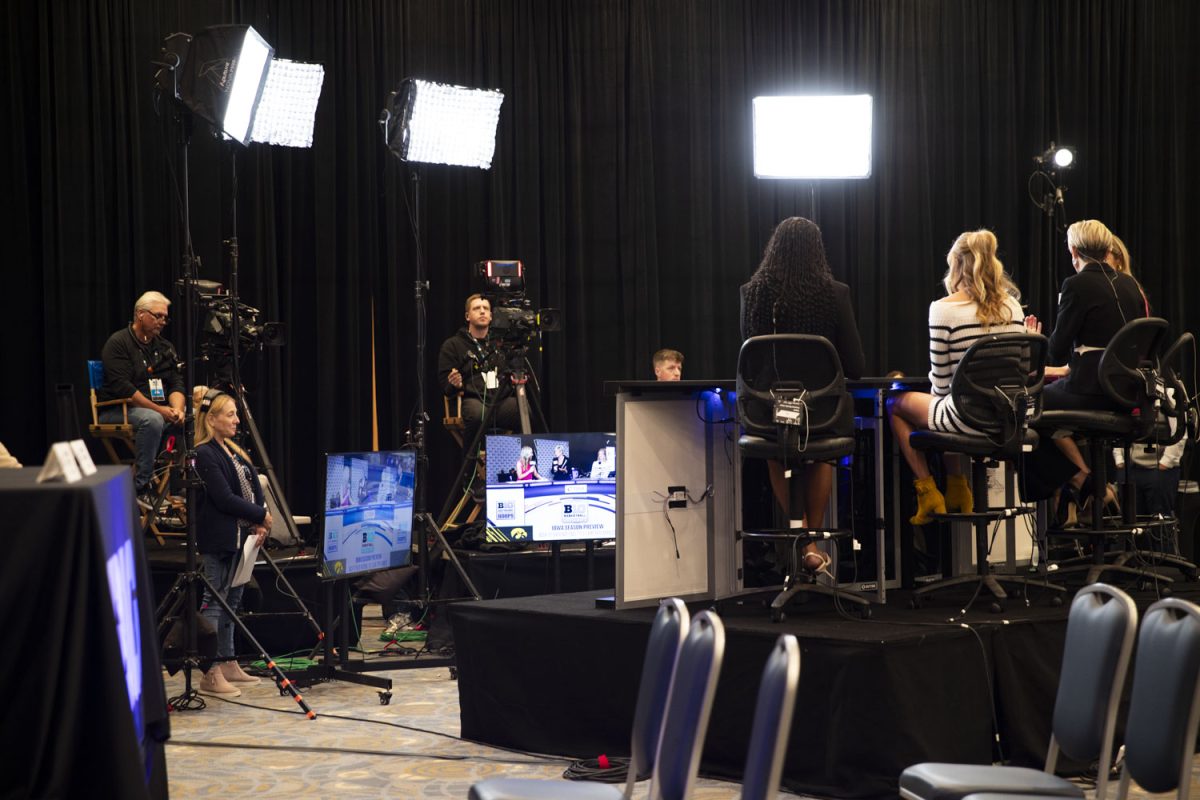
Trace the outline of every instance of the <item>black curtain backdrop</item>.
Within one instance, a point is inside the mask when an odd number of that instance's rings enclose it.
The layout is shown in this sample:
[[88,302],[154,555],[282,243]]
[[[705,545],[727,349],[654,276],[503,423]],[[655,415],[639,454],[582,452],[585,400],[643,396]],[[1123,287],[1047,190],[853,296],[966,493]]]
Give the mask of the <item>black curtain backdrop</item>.
[[[1179,330],[1197,328],[1195,272],[1184,269],[1196,203],[1200,8],[1187,0],[743,0],[520,0],[417,2],[287,0],[18,2],[6,4],[5,277],[0,438],[26,463],[38,463],[58,428],[53,386],[72,382],[85,415],[86,361],[129,316],[134,298],[151,287],[173,295],[183,247],[176,129],[152,97],[152,64],[164,35],[223,22],[251,23],[287,58],[322,62],[327,70],[312,150],[222,145],[198,122],[190,150],[191,229],[205,278],[228,281],[232,159],[237,151],[241,297],[288,327],[288,344],[247,359],[245,375],[256,417],[297,512],[319,508],[320,453],[370,447],[371,341],[374,334],[382,447],[401,444],[422,377],[431,414],[434,476],[444,484],[457,467],[432,376],[438,343],[461,323],[471,263],[488,258],[523,258],[532,276],[531,300],[564,311],[565,331],[548,335],[536,365],[551,427],[571,431],[613,427],[612,401],[600,393],[603,380],[650,376],[650,354],[663,345],[684,351],[688,378],[729,377],[738,348],[736,289],[750,274],[776,221],[797,213],[821,224],[834,273],[851,286],[871,371],[926,371],[926,307],[940,293],[945,252],[959,231],[987,225],[998,234],[1003,259],[1036,314],[1051,316],[1057,283],[1070,273],[1062,230],[1048,231],[1026,191],[1034,157],[1052,140],[1078,147],[1078,166],[1066,175],[1065,219],[1101,218],[1125,239],[1153,304]],[[506,93],[493,169],[423,168],[423,246],[430,282],[427,375],[415,373],[413,236],[404,197],[409,171],[385,152],[376,120],[387,92],[406,76],[502,89]],[[759,94],[868,92],[874,96],[874,173],[863,181],[769,182],[752,177],[750,103]],[[179,306],[166,335],[180,344]]]

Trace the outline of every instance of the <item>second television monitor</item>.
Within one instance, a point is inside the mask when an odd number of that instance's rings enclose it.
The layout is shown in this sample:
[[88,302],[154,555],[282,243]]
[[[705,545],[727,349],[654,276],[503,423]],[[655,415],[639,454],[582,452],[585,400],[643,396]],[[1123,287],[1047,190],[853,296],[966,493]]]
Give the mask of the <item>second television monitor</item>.
[[486,439],[487,501],[487,540],[494,541],[536,542],[614,539],[616,534],[616,436],[611,433],[572,433],[566,434],[489,435]]

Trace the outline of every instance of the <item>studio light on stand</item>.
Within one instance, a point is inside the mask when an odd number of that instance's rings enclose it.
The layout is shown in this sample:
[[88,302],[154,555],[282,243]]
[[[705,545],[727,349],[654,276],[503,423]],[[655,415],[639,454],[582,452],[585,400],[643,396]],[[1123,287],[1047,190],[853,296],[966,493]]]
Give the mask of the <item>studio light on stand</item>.
[[[190,388],[195,385],[193,310],[197,302],[198,262],[191,241],[188,175],[188,144],[193,120],[182,108],[210,122],[216,133],[245,147],[249,141],[311,147],[313,124],[324,73],[323,66],[274,59],[274,49],[249,25],[222,25],[206,28],[194,37],[179,32],[165,38],[154,82],[160,95],[168,93],[179,122],[182,178],[180,187],[185,245],[183,258],[185,374],[186,386],[185,454],[187,498],[187,544],[186,567],[160,605],[157,613],[163,623],[183,607],[185,692],[169,701],[175,710],[201,709],[206,706],[192,687],[191,672],[200,665],[194,616],[197,584],[204,585],[267,664],[281,690],[286,690],[310,719],[316,718],[298,691],[198,567],[195,525],[200,480],[195,471],[194,428],[194,401]],[[294,522],[242,393],[238,372],[240,334],[237,289],[236,188],[236,153],[233,159],[233,236],[228,240],[232,277],[231,318],[233,347],[233,396],[238,402],[286,524],[295,536]],[[320,639],[324,635],[302,602],[300,608]],[[288,582],[268,555],[277,576]]]
[[1042,211],[1044,253],[1043,276],[1045,296],[1042,306],[1045,312],[1045,321],[1048,330],[1053,322],[1053,305],[1047,301],[1057,296],[1058,276],[1054,267],[1056,249],[1060,244],[1059,235],[1065,231],[1065,193],[1067,189],[1063,174],[1074,166],[1076,154],[1074,147],[1056,145],[1052,140],[1045,150],[1033,158],[1035,169],[1029,178],[1027,187],[1031,202]]
[[417,405],[410,443],[417,451],[413,517],[413,534],[418,544],[418,566],[419,596],[422,603],[428,603],[429,540],[437,541],[450,560],[471,596],[478,601],[480,594],[445,539],[427,507],[426,486],[428,463],[425,428],[427,418],[424,394],[426,326],[426,296],[430,285],[425,277],[420,232],[420,164],[436,164],[489,169],[495,152],[496,131],[504,95],[499,90],[479,89],[406,78],[387,98],[379,119],[385,145],[399,160],[410,165],[409,176],[412,185],[411,220],[415,245],[415,273],[414,294],[417,352],[415,361],[417,396]]
[[755,97],[752,102],[753,150],[753,170],[756,178],[810,180],[810,216],[816,218],[814,180],[870,178],[872,171],[873,100],[870,94],[855,95],[788,95]]

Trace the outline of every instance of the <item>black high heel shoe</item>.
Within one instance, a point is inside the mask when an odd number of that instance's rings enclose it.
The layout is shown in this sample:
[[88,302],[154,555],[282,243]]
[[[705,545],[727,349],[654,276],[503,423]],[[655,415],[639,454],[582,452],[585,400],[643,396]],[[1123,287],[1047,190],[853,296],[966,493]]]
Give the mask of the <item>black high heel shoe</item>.
[[[1116,485],[1112,483],[1106,484],[1102,507],[1102,516],[1120,516],[1122,511]],[[1090,479],[1089,479],[1083,503],[1080,509],[1080,513],[1085,519],[1089,516],[1094,496],[1091,492]]]
[[1083,487],[1076,487],[1068,481],[1060,490],[1058,508],[1058,517],[1061,521],[1060,529],[1068,529],[1080,527],[1082,517],[1081,510],[1084,506],[1084,489],[1087,485],[1086,479]]

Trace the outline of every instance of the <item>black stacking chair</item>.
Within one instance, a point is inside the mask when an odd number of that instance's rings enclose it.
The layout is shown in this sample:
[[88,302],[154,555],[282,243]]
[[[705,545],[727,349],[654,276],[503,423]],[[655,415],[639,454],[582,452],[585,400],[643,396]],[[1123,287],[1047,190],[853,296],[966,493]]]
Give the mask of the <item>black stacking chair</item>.
[[[737,444],[743,457],[776,460],[785,465],[789,494],[794,497],[795,482],[802,464],[835,461],[852,454],[856,445],[853,435],[839,435],[837,428],[852,423],[852,397],[847,393],[840,359],[832,344],[823,337],[799,334],[772,334],[748,338],[739,352],[737,375],[737,417],[742,431]],[[771,618],[778,622],[784,618],[784,606],[799,592],[823,594],[858,604],[863,617],[870,616],[870,602],[862,596],[818,583],[816,575],[803,576],[801,549],[806,543],[852,536],[852,529],[802,527],[800,518],[789,520],[789,528],[740,533],[743,538],[787,542],[791,544],[784,587],[771,601]]]
[[[1144,616],[1137,640],[1137,651],[1128,716],[1125,727],[1125,756],[1115,800],[1127,800],[1131,780],[1135,781],[1146,794],[1174,792],[1179,800],[1187,800],[1190,790],[1193,756],[1200,719],[1200,607],[1173,597],[1152,604]],[[1015,793],[1008,790],[993,790],[967,795],[968,800],[1032,800],[1036,797],[1051,798],[1056,796],[1048,793]],[[1098,786],[1095,800],[1104,800],[1104,789]]]
[[1030,426],[1040,413],[1047,340],[1038,333],[991,334],[977,340],[964,354],[955,371],[951,384],[951,395],[958,414],[976,433],[950,433],[921,429],[910,434],[910,442],[916,450],[964,454],[971,458],[971,483],[975,506],[974,512],[934,515],[937,520],[970,522],[974,528],[977,569],[975,574],[949,577],[926,584],[913,593],[913,605],[918,608],[926,596],[949,587],[974,584],[975,590],[971,602],[985,586],[995,598],[991,607],[995,613],[1003,610],[999,602],[1008,598],[1002,584],[1033,585],[1061,592],[1064,588],[1036,577],[993,573],[989,561],[989,525],[1024,514],[1035,514],[1033,507],[988,508],[987,467],[991,463],[1017,460],[1036,446],[1038,435]]
[[[1092,487],[1089,527],[1065,529],[1049,528],[1047,536],[1087,536],[1092,539],[1093,550],[1090,562],[1058,564],[1057,574],[1086,570],[1085,584],[1094,582],[1107,572],[1131,575],[1143,580],[1169,585],[1171,578],[1146,566],[1151,555],[1134,547],[1135,538],[1146,533],[1154,526],[1165,526],[1167,522],[1137,521],[1131,492],[1125,492],[1123,518],[1109,521],[1103,513],[1108,480],[1107,462],[1110,450],[1119,446],[1127,451],[1136,443],[1160,436],[1160,410],[1168,400],[1161,381],[1160,358],[1169,324],[1161,318],[1140,318],[1129,322],[1114,336],[1102,354],[1098,367],[1098,380],[1118,411],[1079,410],[1054,410],[1044,412],[1035,425],[1044,436],[1058,431],[1075,434],[1088,440]],[[1111,537],[1123,537],[1126,546],[1120,551],[1108,552],[1107,545]],[[1184,563],[1194,575],[1195,566]]]
[[1072,600],[1044,770],[997,765],[922,763],[905,769],[899,780],[900,796],[906,800],[955,800],[982,792],[1021,795],[1035,794],[1060,798],[1083,798],[1085,793],[1079,786],[1054,774],[1060,751],[1072,760],[1101,763],[1095,798],[1103,800],[1110,768],[1117,711],[1137,627],[1138,611],[1131,598],[1120,590],[1100,583],[1085,587]]
[[633,794],[635,782],[649,776],[654,767],[665,708],[678,656],[689,627],[689,614],[681,599],[669,598],[662,601],[653,622],[644,658],[635,711],[631,745],[631,757],[624,790],[613,785],[593,782],[500,777],[488,778],[473,785],[469,791],[469,800],[540,800],[545,797],[560,800],[629,800]]
[[764,667],[758,692],[742,786],[741,800],[772,800],[777,796],[788,742],[800,675],[801,657],[797,639],[788,633],[779,637]]

